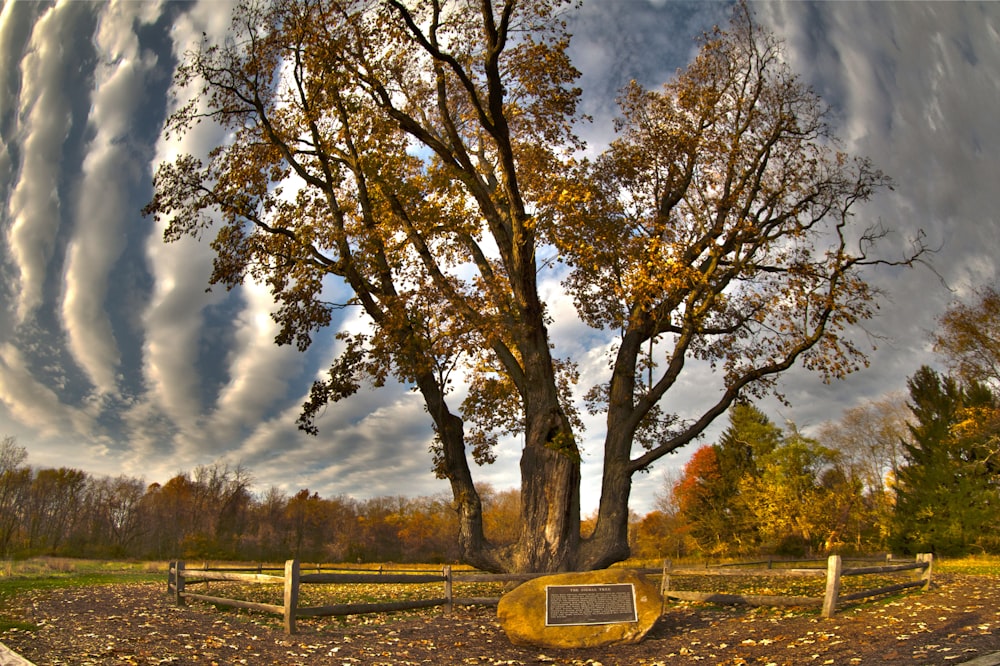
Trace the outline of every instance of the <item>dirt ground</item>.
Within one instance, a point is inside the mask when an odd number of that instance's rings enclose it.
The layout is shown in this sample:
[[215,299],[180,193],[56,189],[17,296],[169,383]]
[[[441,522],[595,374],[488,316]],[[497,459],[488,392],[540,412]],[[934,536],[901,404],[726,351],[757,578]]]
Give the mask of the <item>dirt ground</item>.
[[958,664],[1000,650],[1000,577],[946,574],[937,576],[931,591],[915,591],[844,608],[832,619],[821,619],[817,610],[729,607],[683,603],[672,604],[642,644],[583,650],[541,650],[513,646],[502,632],[492,607],[464,608],[446,616],[436,613],[299,620],[300,633],[287,637],[280,628],[280,618],[260,613],[224,611],[199,603],[177,608],[165,594],[165,585],[135,584],[35,592],[14,601],[20,608],[4,609],[7,615],[22,614],[25,622],[37,625],[35,630],[14,629],[0,634],[0,641],[36,664],[218,664],[283,665],[536,664],[540,663],[639,666],[684,664],[765,665],[808,664]]

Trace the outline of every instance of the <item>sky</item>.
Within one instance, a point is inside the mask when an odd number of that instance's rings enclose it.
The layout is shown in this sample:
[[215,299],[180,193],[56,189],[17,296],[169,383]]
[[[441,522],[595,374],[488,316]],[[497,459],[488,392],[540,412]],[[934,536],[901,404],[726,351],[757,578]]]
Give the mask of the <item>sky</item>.
[[[164,245],[161,228],[141,216],[156,165],[183,152],[202,154],[224,137],[217,129],[204,124],[182,139],[161,137],[162,124],[172,108],[171,78],[179,57],[203,35],[222,36],[228,24],[227,4],[219,2],[6,2],[0,13],[0,436],[14,436],[33,467],[75,467],[97,475],[127,475],[161,483],[200,464],[242,464],[253,476],[255,489],[310,490],[326,497],[445,494],[449,487],[430,472],[430,425],[418,395],[399,385],[365,392],[325,410],[317,438],[296,430],[295,420],[311,384],[328,366],[335,330],[361,324],[341,319],[305,353],[273,344],[272,299],[261,287],[207,291],[212,254],[208,244],[188,239]],[[900,255],[922,230],[935,253],[926,267],[871,272],[867,278],[883,291],[879,314],[854,336],[869,353],[870,367],[832,385],[797,367],[780,384],[791,405],[767,402],[761,406],[779,425],[789,419],[805,430],[839,417],[843,410],[903,389],[907,378],[922,364],[941,365],[929,346],[930,333],[948,305],[997,280],[1000,211],[1000,4],[953,2],[752,2],[759,20],[784,40],[789,65],[825,100],[847,151],[870,157],[895,183],[863,207],[858,216],[894,229],[885,250]],[[589,0],[570,19],[573,60],[582,73],[583,110],[594,118],[579,130],[595,153],[613,137],[614,97],[630,79],[657,88],[694,56],[696,36],[728,17],[729,5],[711,1]],[[582,393],[604,363],[580,341],[590,341],[555,282],[541,284],[556,320],[550,330],[557,350],[574,350],[584,356]],[[583,511],[595,509],[599,490],[602,423],[590,418],[583,442]],[[636,478],[631,507],[641,514],[650,510],[666,476],[680,470],[695,444]],[[495,465],[475,472],[499,490],[517,486],[519,443],[505,442]],[[665,406],[684,416],[704,403],[702,368],[694,368],[680,400]],[[726,423],[719,422],[702,441],[710,442]]]

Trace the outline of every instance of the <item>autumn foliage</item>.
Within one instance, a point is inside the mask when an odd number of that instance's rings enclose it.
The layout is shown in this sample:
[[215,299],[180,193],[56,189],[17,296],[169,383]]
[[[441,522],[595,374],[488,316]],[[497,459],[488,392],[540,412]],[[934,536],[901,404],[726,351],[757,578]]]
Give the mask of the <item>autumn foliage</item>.
[[[697,437],[736,400],[774,390],[777,375],[799,362],[830,380],[865,365],[865,353],[850,340],[851,327],[875,313],[866,271],[879,264],[910,265],[924,248],[885,258],[876,251],[887,230],[854,218],[857,207],[889,182],[866,160],[840,151],[821,100],[791,72],[775,38],[755,24],[747,4],[737,6],[731,27],[704,36],[695,61],[657,92],[632,84],[621,91],[618,137],[596,160],[584,160],[576,130],[579,97],[561,0],[297,1],[239,4],[226,40],[198,45],[178,67],[177,85],[191,99],[168,120],[167,133],[185,135],[205,119],[225,127],[229,138],[202,157],[185,154],[159,166],[148,212],[162,226],[166,240],[211,234],[216,257],[212,281],[235,289],[249,280],[271,288],[280,343],[306,348],[344,307],[362,311],[366,328],[339,334],[338,354],[304,406],[300,426],[315,433],[323,405],[395,378],[420,392],[435,429],[432,469],[451,483],[463,559],[487,570],[548,571],[605,567],[628,556],[628,502],[633,476]],[[471,465],[492,463],[495,442],[515,435],[522,440],[519,534],[510,544],[488,537]],[[595,386],[577,388],[578,362],[554,347],[547,328],[554,313],[539,286],[542,279],[560,283],[574,301],[578,317],[608,344],[608,373]],[[580,529],[580,405],[603,417],[603,481],[595,529],[584,539]],[[700,413],[682,419],[671,404],[686,369],[699,362],[715,367],[716,395]],[[330,285],[345,286],[350,295],[331,303]]]

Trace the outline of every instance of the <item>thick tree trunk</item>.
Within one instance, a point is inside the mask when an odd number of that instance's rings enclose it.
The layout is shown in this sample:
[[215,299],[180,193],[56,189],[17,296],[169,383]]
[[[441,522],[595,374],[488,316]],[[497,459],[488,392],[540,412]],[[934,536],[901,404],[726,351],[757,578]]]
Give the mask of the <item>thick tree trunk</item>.
[[605,459],[600,501],[596,526],[591,536],[582,544],[578,566],[582,570],[590,570],[604,568],[628,558],[630,554],[628,539],[629,500],[631,488],[631,476],[626,467],[619,462]]
[[564,415],[556,409],[547,419],[539,418],[545,427],[528,427],[521,462],[521,523],[518,541],[508,546],[498,546],[487,541],[484,534],[481,500],[475,488],[465,455],[461,419],[451,414],[444,421],[447,427],[437,426],[444,449],[445,471],[450,481],[459,517],[459,547],[464,562],[483,570],[502,572],[555,572],[576,570],[579,566],[580,524],[580,457]]
[[546,419],[541,419],[543,427],[528,428],[524,449],[521,459],[521,512],[522,520],[520,536],[511,554],[509,568],[516,572],[556,572],[576,570],[580,537],[580,456],[573,437],[561,412],[554,412]]

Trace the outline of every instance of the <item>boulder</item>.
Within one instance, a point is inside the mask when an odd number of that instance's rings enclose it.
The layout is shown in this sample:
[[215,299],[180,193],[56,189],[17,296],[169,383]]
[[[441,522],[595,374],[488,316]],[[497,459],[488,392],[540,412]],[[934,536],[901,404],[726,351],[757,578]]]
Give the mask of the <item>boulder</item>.
[[559,574],[542,577],[525,582],[502,597],[498,606],[498,618],[510,641],[518,645],[553,648],[579,648],[640,642],[661,616],[662,602],[658,587],[636,571],[624,569],[608,569],[590,572]]

